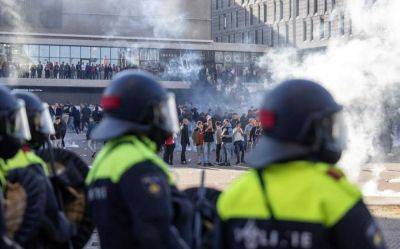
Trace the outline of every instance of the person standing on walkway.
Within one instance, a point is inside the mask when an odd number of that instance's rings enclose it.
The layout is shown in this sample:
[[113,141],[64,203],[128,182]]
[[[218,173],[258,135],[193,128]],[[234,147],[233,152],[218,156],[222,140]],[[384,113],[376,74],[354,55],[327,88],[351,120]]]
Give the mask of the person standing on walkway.
[[204,166],[211,166],[213,165],[210,160],[211,154],[211,148],[213,144],[214,140],[214,129],[213,125],[212,120],[211,118],[208,118],[204,130]]
[[184,118],[182,122],[181,131],[180,129],[181,141],[182,150],[181,153],[181,164],[187,164],[186,153],[187,146],[190,146],[189,133],[189,129],[188,125],[189,123],[188,119]]
[[244,158],[244,133],[242,129],[241,128],[241,124],[242,123],[238,122],[233,130],[233,137],[235,152],[237,159],[236,164],[245,163]]
[[202,121],[198,121],[197,124],[196,128],[193,130],[192,137],[193,143],[195,144],[197,152],[198,161],[198,165],[200,165],[204,164],[204,138],[203,125]]

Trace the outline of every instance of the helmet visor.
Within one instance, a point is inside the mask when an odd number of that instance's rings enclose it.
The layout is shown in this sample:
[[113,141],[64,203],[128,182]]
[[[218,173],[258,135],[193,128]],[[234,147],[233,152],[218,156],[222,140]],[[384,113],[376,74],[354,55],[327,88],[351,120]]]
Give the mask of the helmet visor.
[[175,134],[179,132],[179,124],[177,110],[176,104],[175,97],[173,93],[168,93],[168,97],[167,100],[161,103],[159,112],[160,116],[159,118],[160,118],[159,122],[165,131],[166,131],[172,134]]
[[55,133],[54,125],[53,124],[49,110],[49,106],[47,103],[43,103],[43,109],[40,113],[40,131],[42,134],[49,135],[54,135]]
[[10,135],[22,141],[28,141],[31,139],[31,135],[26,111],[25,107],[25,103],[22,99],[18,99],[18,105],[17,109],[14,114],[14,123],[13,128]]

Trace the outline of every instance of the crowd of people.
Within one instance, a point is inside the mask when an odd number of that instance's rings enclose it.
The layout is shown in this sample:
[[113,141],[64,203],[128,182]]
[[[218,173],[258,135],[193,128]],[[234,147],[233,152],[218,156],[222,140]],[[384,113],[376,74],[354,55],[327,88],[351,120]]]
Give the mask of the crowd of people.
[[0,65],[0,77],[36,78],[57,79],[80,79],[103,80],[108,80],[112,78],[112,76],[118,72],[128,68],[113,64],[104,64],[86,63],[78,62],[77,64],[73,64],[62,62],[49,62],[41,63],[40,60],[38,64],[14,64],[5,62]]
[[[174,148],[178,145],[181,151],[180,160],[181,164],[187,164],[188,162],[186,153],[189,148],[197,154],[197,165],[210,166],[215,164],[221,166],[231,166],[234,154],[236,158],[235,164],[245,164],[245,153],[255,147],[262,132],[259,121],[257,116],[258,110],[253,108],[248,110],[246,114],[239,115],[237,112],[224,112],[218,108],[214,111],[210,108],[205,112],[199,112],[196,107],[181,104],[178,108],[178,113],[181,125],[179,134],[165,141],[164,159],[168,164],[173,164],[173,158]],[[211,160],[215,158],[215,162]]]
[[101,120],[103,115],[101,107],[99,105],[85,104],[76,105],[56,103],[48,107],[49,111],[53,121],[54,121],[55,134],[51,138],[55,147],[60,148],[65,148],[65,138],[68,130],[77,134],[82,134],[80,133],[86,132],[86,138],[88,142],[88,146],[92,153],[92,157],[94,157],[96,153],[100,148],[92,141],[89,138],[90,133]]
[[[188,151],[194,151],[196,158],[193,162],[199,165],[208,166],[216,165],[223,166],[229,166],[234,163],[237,165],[246,163],[245,157],[246,153],[255,147],[262,132],[257,115],[258,110],[253,108],[249,109],[246,114],[240,115],[233,111],[223,111],[219,107],[213,111],[210,107],[207,111],[201,112],[192,104],[178,105],[178,112],[180,123],[180,133],[176,134],[165,141],[163,152],[163,157],[166,162],[172,165],[174,162],[173,158],[175,150],[180,150],[180,163],[185,165],[191,162],[187,154]],[[90,133],[102,119],[102,109],[100,105],[86,104],[75,105],[69,104],[55,103],[49,107],[50,113],[54,122],[55,134],[52,138],[54,145],[59,148],[65,148],[65,138],[68,131],[78,134],[85,134],[93,158],[101,146],[90,139]]]
[[227,66],[219,65],[215,68],[209,65],[203,67],[199,64],[193,65],[178,65],[174,64],[152,65],[145,64],[141,65],[121,65],[113,63],[98,63],[77,61],[77,63],[59,62],[48,61],[35,63],[14,63],[0,58],[0,77],[27,78],[65,79],[80,79],[103,80],[109,80],[114,75],[122,70],[134,68],[140,68],[156,75],[162,80],[173,81],[183,80],[192,82],[199,81],[210,84],[219,89],[225,85],[231,85],[239,80],[242,82],[260,82],[263,77],[263,73],[261,69],[249,67],[237,68]]

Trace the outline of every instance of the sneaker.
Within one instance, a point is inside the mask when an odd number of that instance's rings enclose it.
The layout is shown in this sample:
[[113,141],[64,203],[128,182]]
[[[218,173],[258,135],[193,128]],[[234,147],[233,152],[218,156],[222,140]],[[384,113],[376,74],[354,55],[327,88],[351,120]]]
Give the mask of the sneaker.
[[239,165],[241,163],[238,161],[234,164]]
[[226,163],[226,166],[231,166],[231,164],[230,163]]
[[209,166],[214,166],[214,164],[210,163],[206,164]]
[[181,164],[187,164],[187,162],[185,161],[181,161]]

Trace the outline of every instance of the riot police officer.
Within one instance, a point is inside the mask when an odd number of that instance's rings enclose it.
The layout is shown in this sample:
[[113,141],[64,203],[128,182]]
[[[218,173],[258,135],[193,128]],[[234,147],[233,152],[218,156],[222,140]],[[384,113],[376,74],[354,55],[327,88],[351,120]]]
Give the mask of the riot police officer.
[[190,242],[191,218],[191,209],[190,202],[184,198],[174,185],[173,179],[167,165],[155,154],[168,136],[179,131],[175,101],[173,95],[166,92],[152,76],[144,72],[127,70],[118,74],[104,92],[101,102],[105,115],[104,119],[93,131],[91,135],[92,139],[107,141],[95,160],[86,181],[89,187],[88,197],[94,221],[99,233],[101,248],[105,249],[134,248],[186,248]]
[[322,249],[326,248],[349,249],[364,248],[362,249],[385,248],[382,234],[363,201],[360,191],[348,181],[342,171],[335,166],[341,156],[346,140],[343,122],[341,118],[342,106],[336,103],[330,93],[319,84],[305,80],[288,80],[279,85],[267,94],[260,110],[260,118],[264,135],[250,159],[252,169],[237,180],[220,196],[217,205],[220,222],[218,248],[297,248]]
[[[60,204],[61,200],[57,200],[56,192],[50,180],[51,176],[54,182],[55,174],[54,169],[49,169],[47,165],[32,149],[36,149],[43,148],[51,144],[47,143],[49,136],[55,133],[53,125],[47,104],[42,102],[37,96],[31,93],[17,90],[18,91],[13,91],[13,95],[19,99],[23,100],[25,103],[31,135],[32,137],[24,147],[24,152],[26,157],[30,163],[30,167],[39,175],[45,184],[46,190],[46,196],[45,211],[41,219],[39,227],[39,232],[29,240],[29,248],[37,248],[50,247],[56,243],[66,243],[70,239],[74,232],[75,228],[67,219],[61,209]],[[48,175],[50,171],[52,175]]]
[[[6,190],[8,193],[7,199],[5,199],[5,210],[4,208],[3,197],[0,198],[0,248],[18,248],[20,247],[10,240],[9,240],[7,236],[13,236],[16,231],[20,226],[22,222],[21,220],[26,206],[26,192],[20,188],[20,185],[14,184],[14,178],[18,178],[19,172],[8,172],[4,162],[14,157],[15,157],[24,142],[30,138],[30,133],[23,101],[19,101],[11,95],[10,90],[3,86],[0,86],[0,165],[1,171],[0,176],[1,190]],[[34,183],[34,180],[29,180],[33,175],[28,171],[24,178],[25,182]],[[22,232],[32,232],[31,227],[29,227]],[[3,210],[6,213],[8,220],[6,221],[3,214]],[[22,196],[13,196],[13,202],[9,199],[15,194]]]

